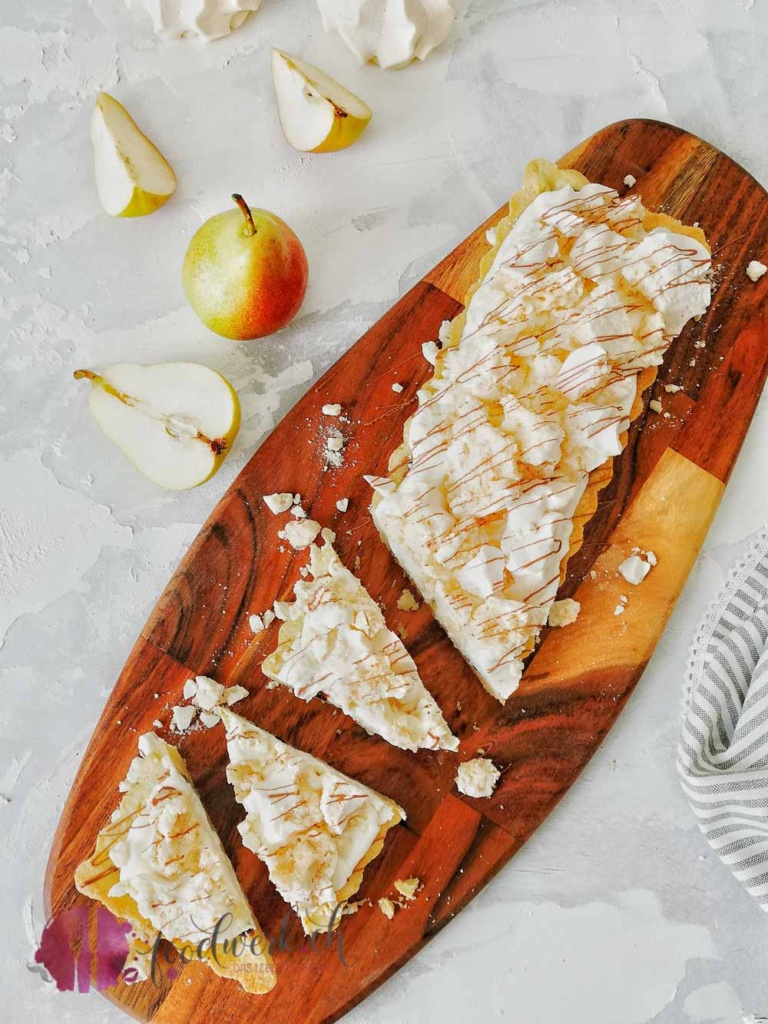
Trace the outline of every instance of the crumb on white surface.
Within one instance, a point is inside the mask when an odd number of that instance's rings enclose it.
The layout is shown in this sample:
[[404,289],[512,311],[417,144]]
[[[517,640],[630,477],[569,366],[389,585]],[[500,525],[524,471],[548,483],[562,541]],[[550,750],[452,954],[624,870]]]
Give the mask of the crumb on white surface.
[[391,384],[391,390],[396,393],[401,393],[404,389],[403,385],[398,382]]
[[580,603],[570,598],[567,598],[554,602],[550,608],[548,618],[548,625],[555,627],[563,627],[575,622],[580,611]]
[[636,177],[632,174],[628,174],[623,178],[624,183],[627,187],[632,188],[636,185],[637,181]]
[[322,413],[327,416],[338,417],[341,413],[342,408],[340,404],[327,404],[322,406]]
[[398,598],[396,603],[398,608],[403,611],[416,611],[420,607],[419,603],[412,592],[408,588],[404,588]]
[[752,282],[756,282],[762,278],[768,271],[768,266],[757,260],[751,260],[746,269],[746,273],[748,277]]
[[660,401],[656,399],[654,399],[649,402],[649,408],[653,411],[657,413],[662,413],[662,405]]
[[389,898],[383,897],[378,900],[378,905],[382,913],[390,920],[394,917],[395,909],[395,904]]
[[456,777],[456,786],[460,793],[471,797],[486,798],[492,795],[501,774],[489,758],[477,757],[459,765]]
[[286,523],[283,531],[287,540],[295,550],[300,550],[307,547],[314,541],[321,529],[320,524],[311,519],[303,519],[299,520],[292,520]]
[[343,498],[336,501],[336,508],[341,512],[346,512],[349,506],[349,498]]
[[276,492],[271,494],[263,496],[263,500],[272,513],[276,515],[286,512],[294,502],[294,495],[286,492]]

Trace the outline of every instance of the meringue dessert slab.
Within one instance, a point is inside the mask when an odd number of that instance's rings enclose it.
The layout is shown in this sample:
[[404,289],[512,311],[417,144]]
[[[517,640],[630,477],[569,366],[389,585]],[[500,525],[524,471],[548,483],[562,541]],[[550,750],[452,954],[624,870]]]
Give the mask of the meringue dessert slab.
[[[139,750],[120,789],[124,796],[97,838],[94,852],[74,873],[77,890],[107,907],[118,918],[128,921],[133,929],[126,968],[133,970],[138,981],[150,978],[152,955],[158,934],[181,949],[193,949],[208,939],[204,963],[222,977],[237,979],[246,991],[256,994],[269,991],[277,981],[267,942],[229,860],[190,779],[182,758],[175,748],[150,732],[138,739]],[[249,945],[238,956],[218,946],[214,954],[210,949],[210,938],[219,921],[230,922],[220,930],[221,941],[239,938]]]
[[223,708],[219,713],[226,728],[228,756],[227,777],[246,812],[246,819],[238,827],[245,845],[267,865],[271,881],[300,918],[306,934],[337,928],[362,882],[364,869],[380,854],[387,832],[405,818],[405,812],[394,802],[347,777],[316,758],[286,744],[235,713]]
[[369,733],[378,735],[396,747],[407,750],[430,749],[457,750],[459,743],[449,730],[442,713],[420,678],[415,664],[399,637],[387,627],[382,611],[357,578],[342,563],[328,539],[321,545],[311,544],[307,576],[295,584],[292,602],[278,602],[274,610],[282,621],[276,649],[263,661],[262,670],[272,682],[290,688],[298,698],[308,701],[320,694],[347,714]]
[[[515,690],[500,704],[436,620],[411,583],[379,535],[370,510],[372,491],[364,476],[389,478],[390,462],[419,406],[417,394],[442,372],[458,326],[440,329],[462,313],[470,288],[487,274],[511,213],[507,203],[398,301],[305,395],[266,439],[214,511],[182,561],[142,630],[85,754],[59,826],[47,880],[48,912],[59,912],[85,899],[74,887],[74,870],[92,855],[98,833],[111,814],[137,738],[162,720],[158,734],[178,745],[266,936],[279,937],[285,920],[287,944],[274,952],[277,984],[257,999],[232,981],[191,964],[161,984],[121,985],[106,994],[135,1018],[160,1024],[209,1024],[212,1019],[247,1020],[255,1024],[329,1024],[338,1020],[399,968],[464,907],[528,839],[571,786],[623,709],[666,626],[720,500],[768,373],[764,282],[751,283],[744,268],[768,252],[768,196],[753,178],[717,149],[673,126],[635,119],[604,128],[558,163],[625,199],[637,194],[645,209],[700,228],[712,250],[712,299],[702,318],[689,320],[662,359],[639,373],[621,454],[593,470],[574,513],[557,598],[580,605],[575,621],[542,631]],[[303,924],[270,882],[268,867],[240,842],[236,828],[247,817],[225,775],[229,763],[223,727],[167,733],[167,709],[180,703],[184,683],[198,674],[250,691],[237,710],[248,721],[400,807],[408,817],[387,832],[380,854],[365,867],[353,914],[344,915],[331,937],[308,949]],[[263,499],[274,494],[300,495],[300,512],[335,532],[334,551],[379,607],[388,627],[401,641],[460,748],[403,750],[371,734],[322,696],[304,702],[261,671],[288,620],[254,631],[248,622],[283,601],[290,606],[309,557],[278,536],[295,516],[289,509],[273,515]],[[501,773],[491,796],[461,794],[455,784],[459,765],[484,756]],[[617,570],[636,552],[654,553],[655,562],[643,581],[634,587]],[[530,154],[509,152],[510,180],[497,186],[514,193]],[[420,879],[417,896],[400,907],[396,881]],[[328,462],[328,439],[343,436],[338,460]],[[378,907],[395,905],[391,921]]]
[[463,313],[441,330],[442,350],[436,355],[435,374],[418,393],[419,406],[406,425],[403,445],[391,457],[388,477],[374,480],[373,516],[379,532],[489,692],[503,703],[519,684],[525,662],[547,620],[565,572],[575,516],[594,504],[587,488],[606,484],[602,468],[623,450],[630,421],[643,411],[642,393],[652,382],[667,350],[688,321],[704,315],[710,302],[711,255],[703,231],[645,210],[636,192],[625,195],[540,159],[527,166],[523,188],[512,196],[509,215],[495,229],[492,246],[482,262],[487,272],[469,291]]

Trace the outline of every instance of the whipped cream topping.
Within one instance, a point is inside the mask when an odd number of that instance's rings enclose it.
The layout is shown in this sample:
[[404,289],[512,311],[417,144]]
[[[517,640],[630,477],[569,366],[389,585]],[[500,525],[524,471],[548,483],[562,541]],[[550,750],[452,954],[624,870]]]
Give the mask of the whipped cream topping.
[[341,915],[336,909],[339,902],[349,898],[360,887],[363,866],[378,854],[385,831],[406,817],[399,805],[344,775],[314,757],[288,745],[227,709],[220,711],[226,729],[229,760],[227,775],[239,803],[246,809],[246,819],[238,827],[246,847],[254,852],[268,867],[270,878],[285,900],[296,910],[307,933],[326,928],[332,919],[337,926]]
[[111,818],[111,824],[120,826],[109,852],[109,858],[119,871],[119,880],[110,891],[109,896],[130,896],[135,902],[141,915],[168,940],[194,944],[210,936],[216,924],[227,915],[231,915],[229,926],[219,932],[221,940],[258,929],[254,916],[220,840],[213,828],[197,793],[184,772],[180,755],[152,732],[139,738],[140,755],[134,759],[120,790],[126,794]]
[[336,31],[361,63],[376,63],[383,69],[402,68],[415,59],[423,60],[447,38],[456,15],[449,0],[317,0],[325,30]]
[[586,488],[590,472],[621,451],[637,391],[637,373],[662,361],[666,349],[688,320],[705,312],[710,300],[710,253],[697,239],[676,231],[655,215],[647,215],[637,195],[621,197],[611,188],[589,183],[577,190],[569,186],[539,194],[523,211],[500,246],[486,276],[469,301],[464,327],[445,334],[446,345],[437,358],[435,374],[419,393],[419,409],[405,427],[404,444],[388,479],[371,479],[375,492],[372,516],[382,536],[488,690],[503,702],[517,687],[524,664],[558,591],[562,565],[568,554],[573,515]]
[[307,701],[320,694],[366,729],[402,749],[458,749],[458,740],[451,734],[440,710],[418,675],[417,666],[398,637],[388,628],[380,608],[352,572],[343,565],[330,542],[311,546],[308,577],[295,583],[293,602],[276,602],[274,611],[283,621],[276,650],[266,658],[261,668],[272,681],[289,687],[300,698]]
[[[155,30],[161,36],[170,40],[197,37],[207,42],[226,36],[241,25],[250,13],[258,10],[261,0],[141,0],[152,18]],[[128,6],[132,7],[135,0],[127,0]]]

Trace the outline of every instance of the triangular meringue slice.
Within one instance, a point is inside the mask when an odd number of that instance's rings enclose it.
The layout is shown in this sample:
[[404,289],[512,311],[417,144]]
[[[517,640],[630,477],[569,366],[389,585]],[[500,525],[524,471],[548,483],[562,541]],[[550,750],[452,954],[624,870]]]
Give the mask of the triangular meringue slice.
[[[232,865],[192,783],[180,753],[152,732],[139,738],[139,750],[120,789],[124,795],[107,825],[99,832],[93,856],[79,865],[74,878],[77,889],[131,924],[134,933],[126,966],[135,972],[135,981],[149,977],[152,950],[158,933],[191,958],[199,956],[217,975],[236,979],[247,992],[258,994],[271,990],[277,980],[267,941],[240,885]],[[209,942],[219,924],[214,958]]]
[[293,602],[276,602],[275,611],[283,621],[275,651],[265,659],[261,669],[274,683],[289,687],[295,695],[307,701],[320,694],[366,729],[399,748],[415,751],[419,748],[457,750],[459,741],[450,731],[439,708],[418,675],[417,667],[398,636],[388,628],[381,610],[356,577],[342,563],[330,542],[321,546],[311,545],[308,578],[296,582]]
[[226,729],[229,760],[227,775],[239,803],[246,809],[246,818],[238,827],[245,845],[266,864],[271,881],[298,915],[307,934],[338,927],[346,903],[360,888],[365,867],[379,855],[387,832],[407,816],[395,802],[339,772],[322,761],[283,742],[224,707],[219,712]]

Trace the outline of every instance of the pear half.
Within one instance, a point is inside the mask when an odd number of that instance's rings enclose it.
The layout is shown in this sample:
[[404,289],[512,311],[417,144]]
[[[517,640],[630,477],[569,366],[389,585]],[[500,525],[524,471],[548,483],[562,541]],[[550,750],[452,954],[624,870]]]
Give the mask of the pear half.
[[280,122],[287,140],[297,150],[305,152],[330,152],[345,149],[359,138],[372,117],[372,111],[363,101],[319,69],[297,57],[277,49],[272,49],[272,75]]
[[101,92],[97,98],[91,121],[91,133],[97,189],[102,206],[109,215],[117,217],[137,217],[152,213],[166,203],[177,187],[173,170],[158,149],[141,131],[123,106],[109,94]]
[[90,411],[103,433],[119,447],[135,468],[156,485],[171,490],[189,489],[206,481],[219,469],[232,446],[240,426],[240,406],[237,393],[224,377],[203,365],[186,362],[147,365],[117,363],[98,374],[88,370],[77,370],[74,375],[76,379],[85,378],[91,380]]

